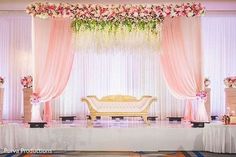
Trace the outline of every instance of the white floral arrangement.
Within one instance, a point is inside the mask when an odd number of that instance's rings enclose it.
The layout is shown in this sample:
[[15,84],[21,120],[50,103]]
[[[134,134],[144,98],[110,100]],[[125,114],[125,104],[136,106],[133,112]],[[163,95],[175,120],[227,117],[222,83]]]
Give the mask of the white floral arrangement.
[[226,87],[231,88],[236,88],[236,76],[230,76],[232,77],[228,77],[224,79],[224,83]]

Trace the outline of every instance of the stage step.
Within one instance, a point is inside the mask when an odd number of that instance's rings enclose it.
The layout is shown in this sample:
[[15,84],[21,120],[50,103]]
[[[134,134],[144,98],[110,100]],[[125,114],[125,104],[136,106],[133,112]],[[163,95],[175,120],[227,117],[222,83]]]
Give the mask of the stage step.
[[44,128],[45,124],[47,124],[47,122],[28,122],[28,123],[30,126],[30,128]]
[[181,122],[181,121],[183,117],[166,117],[170,120],[168,121],[176,121]]

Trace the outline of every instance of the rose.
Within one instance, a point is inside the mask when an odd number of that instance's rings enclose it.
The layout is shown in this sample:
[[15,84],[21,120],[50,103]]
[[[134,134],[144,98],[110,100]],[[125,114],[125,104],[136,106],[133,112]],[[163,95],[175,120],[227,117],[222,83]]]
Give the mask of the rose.
[[224,85],[225,83],[226,87],[231,87],[230,80],[230,78],[225,78],[224,81]]
[[236,82],[235,83],[236,79],[236,76],[232,76],[234,77],[228,77],[224,79],[224,83],[226,86],[227,87],[231,87],[236,88],[236,84],[235,86]]
[[21,79],[21,83],[24,88],[31,88],[32,86],[33,80],[32,76],[28,75],[30,76],[26,76]]
[[236,88],[236,78],[232,83],[232,88]]
[[140,17],[144,17],[145,15],[146,14],[142,13],[141,12]]
[[30,97],[30,100],[32,104],[39,103],[40,102],[40,98],[38,94],[37,93],[33,93]]
[[138,17],[138,12],[134,12],[133,15],[134,17]]
[[109,13],[105,13],[108,15],[112,12],[116,12],[114,13],[118,16],[123,16],[127,14],[137,16],[137,13],[140,14],[140,12],[144,12],[146,16],[159,17],[160,13],[162,17],[166,15],[165,14],[173,16],[177,15],[182,16],[186,16],[184,15],[190,16],[203,14],[204,12],[204,6],[203,8],[199,2],[199,4],[193,3],[192,4],[188,3],[180,5],[171,5],[173,4],[166,5],[162,5],[158,6],[154,5],[147,4],[149,5],[100,5],[90,4],[86,5],[82,4],[75,4],[75,5],[64,3],[57,4],[49,3],[37,3],[27,6],[26,11],[27,13],[45,18],[46,17],[55,17],[59,16],[66,17],[76,17],[79,15],[83,17],[88,11],[90,14],[91,18],[94,18],[94,15],[98,12],[96,11],[100,10],[100,15],[102,15],[105,10],[109,12]]
[[196,96],[201,99],[204,99],[204,101],[207,97],[207,92],[205,91],[201,91],[197,93]]

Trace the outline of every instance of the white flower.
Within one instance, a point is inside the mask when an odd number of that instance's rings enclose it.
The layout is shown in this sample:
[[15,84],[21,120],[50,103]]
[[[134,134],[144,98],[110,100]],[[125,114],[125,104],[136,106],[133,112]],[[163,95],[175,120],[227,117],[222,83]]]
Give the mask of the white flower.
[[193,16],[193,12],[188,12],[187,15],[189,17]]
[[133,16],[136,17],[138,17],[138,12],[134,12]]
[[162,14],[165,18],[167,15],[164,11]]
[[170,15],[172,17],[176,17],[177,15],[175,11],[172,11]]
[[111,14],[109,12],[109,11],[106,11],[101,14],[104,16]]
[[37,15],[39,17],[43,19],[47,19],[48,17],[49,16],[45,13]]
[[232,88],[236,88],[236,80],[234,80],[232,84]]
[[144,17],[145,15],[146,14],[142,13],[141,12],[140,17]]
[[42,18],[64,17],[77,18],[81,19],[85,18],[85,20],[93,19],[97,19],[105,21],[110,20],[122,21],[127,18],[133,19],[137,22],[140,20],[147,21],[147,22],[153,19],[158,19],[162,18],[162,19],[168,15],[172,16],[170,17],[183,16],[191,17],[195,14],[198,15],[202,15],[204,12],[204,7],[201,6],[201,4],[187,3],[179,5],[168,4],[158,5],[149,5],[151,4],[143,5],[133,5],[125,4],[113,5],[91,4],[77,4],[61,3],[57,4],[45,2],[46,3],[37,3],[29,5],[26,9],[26,11],[28,14]]
[[100,16],[98,12],[97,11],[94,15],[94,17],[99,17]]

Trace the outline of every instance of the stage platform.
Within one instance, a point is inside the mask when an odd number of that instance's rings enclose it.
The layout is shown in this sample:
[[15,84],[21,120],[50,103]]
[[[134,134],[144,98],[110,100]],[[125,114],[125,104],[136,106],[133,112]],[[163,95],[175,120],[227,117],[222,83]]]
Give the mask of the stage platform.
[[4,124],[0,125],[0,148],[10,151],[15,150],[22,149],[45,150],[56,151],[60,150],[67,151],[170,151],[174,150],[197,151],[204,151],[204,147],[203,138],[204,128],[192,128],[190,122],[183,122],[155,121],[148,125],[144,124],[143,121],[117,120],[96,120],[96,121],[93,127],[87,125],[87,121],[83,120],[76,120],[71,124],[64,124],[60,121],[53,121],[50,125],[45,128],[29,128],[28,124],[17,122],[4,122]]

